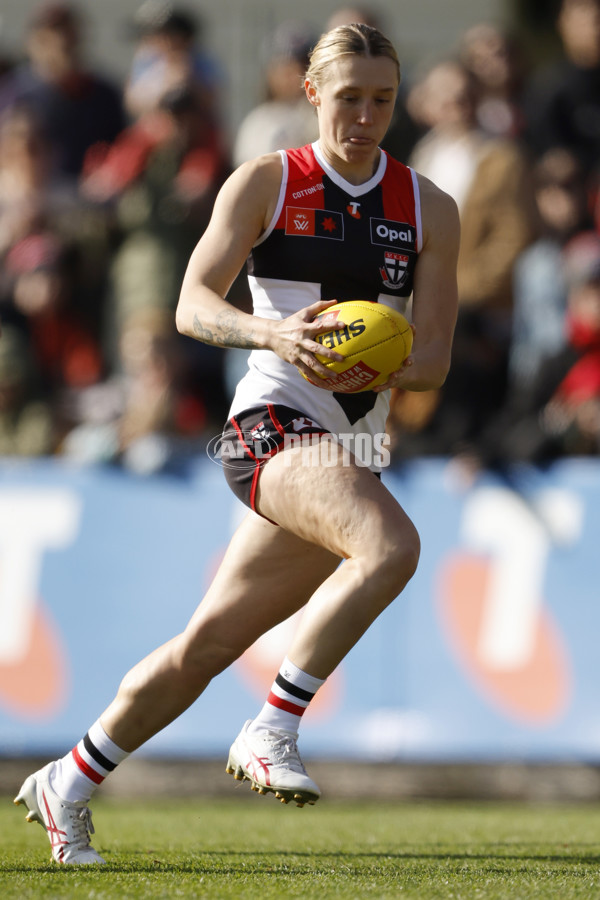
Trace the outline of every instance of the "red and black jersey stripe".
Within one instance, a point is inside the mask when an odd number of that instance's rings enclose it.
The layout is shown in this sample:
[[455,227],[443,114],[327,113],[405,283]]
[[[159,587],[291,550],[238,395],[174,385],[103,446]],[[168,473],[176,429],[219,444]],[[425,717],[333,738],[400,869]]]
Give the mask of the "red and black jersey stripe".
[[[354,197],[331,179],[316,161],[312,146],[288,151],[288,177],[283,206],[275,227],[268,238],[253,248],[249,262],[249,273],[257,277],[316,283],[321,286],[321,299],[358,299],[376,301],[381,293],[405,298],[411,294],[418,249],[414,194],[411,170],[388,155],[384,177],[366,193]],[[394,276],[395,257],[401,257],[401,274]]]

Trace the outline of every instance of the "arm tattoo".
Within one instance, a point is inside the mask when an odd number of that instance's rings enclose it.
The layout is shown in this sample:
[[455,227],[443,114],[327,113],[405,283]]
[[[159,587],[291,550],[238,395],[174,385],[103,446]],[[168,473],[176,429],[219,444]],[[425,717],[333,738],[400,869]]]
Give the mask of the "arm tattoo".
[[201,324],[197,314],[194,315],[193,324],[194,335],[203,342],[217,346],[253,349],[259,347],[251,331],[244,333],[238,325],[238,313],[234,310],[226,310],[218,315],[216,321],[216,330],[212,331]]
[[213,334],[210,330],[205,328],[200,321],[196,313],[193,320],[193,327],[194,335],[201,341],[210,344],[216,343],[214,339]]

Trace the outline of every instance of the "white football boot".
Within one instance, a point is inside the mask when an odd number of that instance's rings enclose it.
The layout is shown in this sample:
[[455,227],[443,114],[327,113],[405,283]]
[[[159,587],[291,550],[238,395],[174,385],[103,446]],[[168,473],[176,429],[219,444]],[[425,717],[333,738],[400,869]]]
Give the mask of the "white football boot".
[[94,833],[90,809],[85,801],[73,803],[62,800],[50,787],[49,776],[54,763],[53,762],[28,777],[14,801],[15,805],[24,804],[29,811],[26,820],[40,823],[47,833],[52,849],[52,857],[58,863],[71,865],[104,864],[105,860],[94,850],[90,843],[90,834]]
[[252,790],[262,794],[272,791],[283,804],[293,799],[300,808],[306,803],[312,805],[320,798],[320,790],[307,774],[299,754],[295,738],[288,734],[283,734],[273,731],[262,730],[255,733],[249,733],[248,728],[252,720],[248,720],[231,747],[226,772],[239,781],[250,780]]

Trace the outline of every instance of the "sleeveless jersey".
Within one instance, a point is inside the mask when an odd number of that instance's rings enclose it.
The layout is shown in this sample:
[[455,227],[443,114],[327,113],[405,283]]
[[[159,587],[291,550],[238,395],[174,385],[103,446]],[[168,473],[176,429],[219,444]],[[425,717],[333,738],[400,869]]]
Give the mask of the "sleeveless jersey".
[[[348,182],[324,160],[318,142],[298,149],[282,151],[283,172],[277,207],[269,226],[253,248],[248,261],[248,280],[253,299],[254,315],[279,320],[321,299],[359,299],[384,303],[404,313],[413,285],[414,268],[422,245],[422,233],[418,184],[414,171],[381,151],[377,170],[370,180],[357,186]],[[249,369],[238,385],[229,415],[269,403],[282,404],[297,409],[332,433],[383,433],[389,407],[389,392],[348,394],[328,392],[304,380],[296,368],[268,350],[253,350],[249,357]]]

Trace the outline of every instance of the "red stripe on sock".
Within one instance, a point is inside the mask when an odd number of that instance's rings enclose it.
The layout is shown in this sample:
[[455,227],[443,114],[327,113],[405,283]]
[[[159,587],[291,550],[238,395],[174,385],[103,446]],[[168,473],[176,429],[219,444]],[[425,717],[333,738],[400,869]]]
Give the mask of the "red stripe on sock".
[[76,746],[72,750],[72,754],[77,765],[82,772],[92,781],[96,784],[100,784],[103,781],[105,777],[90,767],[82,758]]
[[306,707],[299,706],[281,698],[272,692],[270,692],[267,699],[270,704],[295,715],[300,716],[304,714]]

